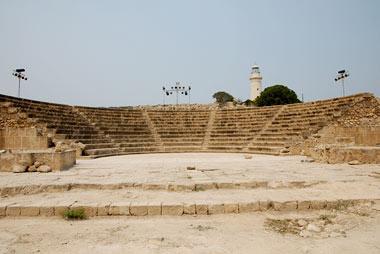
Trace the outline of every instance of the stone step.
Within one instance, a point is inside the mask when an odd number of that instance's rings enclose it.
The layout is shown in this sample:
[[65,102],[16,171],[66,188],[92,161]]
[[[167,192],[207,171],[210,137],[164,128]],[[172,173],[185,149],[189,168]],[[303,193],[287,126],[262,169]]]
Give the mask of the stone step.
[[210,151],[214,151],[218,152],[222,151],[227,152],[239,152],[243,150],[243,147],[240,145],[231,145],[225,144],[221,145],[217,144],[210,144],[207,146],[207,150]]
[[274,141],[285,142],[291,140],[291,138],[287,137],[277,136],[273,137],[269,136],[260,136],[256,138],[256,140],[261,141]]
[[109,138],[119,141],[121,140],[125,140],[127,143],[128,141],[132,142],[136,140],[137,141],[141,140],[142,141],[154,140],[153,136],[151,134],[137,135],[112,135],[108,134],[106,135],[110,137]]
[[183,135],[194,134],[196,135],[203,134],[207,131],[205,129],[199,130],[193,129],[190,127],[189,129],[185,130],[179,130],[181,129],[173,130],[157,130],[157,133],[161,135],[161,136],[176,135]]
[[210,137],[210,141],[215,142],[222,142],[226,141],[226,142],[230,141],[235,142],[241,141],[239,142],[245,142],[253,139],[253,136],[249,135],[236,137],[232,136],[233,137],[226,135],[224,136]]
[[213,138],[219,138],[217,137],[226,138],[235,138],[233,137],[239,138],[239,137],[243,138],[250,137],[256,134],[258,132],[245,132],[233,133],[235,132],[227,133],[221,133],[211,132],[210,137]]
[[138,148],[143,147],[151,147],[156,146],[158,145],[154,142],[136,142],[132,143],[130,142],[126,143],[122,142],[123,143],[118,143],[121,148],[133,148],[140,147]]
[[177,140],[176,142],[174,141],[169,142],[163,141],[163,145],[166,147],[171,147],[176,146],[180,147],[185,146],[197,146],[198,148],[202,145],[203,141],[193,142],[195,141],[189,141]]
[[115,148],[115,144],[113,143],[94,143],[92,144],[86,144],[85,149],[86,150],[98,149],[107,148]]
[[126,130],[143,131],[147,130],[147,126],[145,125],[132,125],[122,126],[124,125],[107,126],[101,125],[103,126],[99,126],[99,129],[104,130],[111,132],[114,132]]
[[301,189],[309,187],[327,182],[323,180],[294,180],[290,181],[280,180],[256,180],[233,181],[224,181],[220,180],[216,181],[195,181],[187,183],[180,183],[172,182],[168,183],[162,182],[135,182],[131,181],[121,182],[117,181],[116,183],[83,182],[80,180],[74,180],[69,183],[46,183],[19,185],[15,183],[10,186],[4,186],[0,187],[0,197],[10,197],[20,195],[33,195],[41,193],[60,193],[75,190],[87,191],[90,190],[118,190],[122,189],[137,190],[164,190],[170,192],[180,192],[213,190],[244,189],[269,189],[273,190],[278,189],[293,189],[297,188]]
[[88,156],[96,155],[107,154],[111,154],[120,152],[121,151],[117,148],[101,148],[97,149],[85,149],[84,152],[85,155],[90,155]]
[[165,146],[162,148],[162,152],[173,153],[179,153],[196,152],[202,150],[202,146],[200,145],[196,146],[192,146],[188,145],[189,146]]
[[99,132],[93,129],[88,128],[74,129],[60,129],[60,128],[56,130],[57,135],[58,134],[69,134],[76,135],[74,134],[91,135],[99,135]]
[[187,136],[177,136],[173,135],[171,136],[161,136],[162,141],[167,142],[177,142],[183,140],[181,141],[189,142],[193,141],[196,142],[202,142],[204,138],[204,135],[200,136],[191,135]]
[[255,142],[251,143],[251,146],[261,146],[278,147],[283,147],[285,146],[285,142],[281,141],[262,140],[256,140]]
[[151,136],[146,136],[128,137],[123,137],[125,136],[120,137],[116,137],[112,136],[112,139],[117,143],[155,143],[155,141],[153,137]]
[[363,204],[374,204],[380,201],[378,193],[370,195],[362,195],[344,194],[341,189],[338,194],[315,190],[308,191],[307,196],[299,190],[294,191],[290,189],[273,191],[257,189],[253,190],[213,190],[186,192],[170,192],[158,190],[150,191],[118,190],[87,191],[79,190],[73,190],[61,193],[44,193],[25,196],[21,195],[0,199],[0,216],[61,216],[66,210],[83,208],[88,217],[101,216],[132,216],[165,215],[179,216],[186,215],[203,215],[274,211],[298,211],[344,209],[348,207]]
[[255,153],[260,153],[267,154],[278,155],[280,151],[283,147],[273,146],[266,146],[256,145],[252,145],[248,147],[248,149],[249,151]]
[[96,144],[105,143],[109,143],[110,140],[102,138],[95,139],[95,138],[93,139],[78,139],[77,141],[82,143],[85,144]]
[[267,132],[265,131],[258,136],[263,137],[290,137],[299,136],[299,132]]
[[210,140],[209,143],[209,147],[215,146],[218,147],[218,146],[222,147],[235,146],[237,147],[246,145],[249,140],[224,140],[226,141],[220,140]]
[[103,137],[103,135],[99,134],[81,134],[75,133],[77,134],[71,133],[69,134],[62,134],[65,135],[66,139],[84,140],[95,139],[102,139]]
[[129,130],[123,129],[125,130],[115,131],[108,131],[110,130],[104,131],[104,132],[109,135],[136,135],[147,135],[151,134],[150,130],[141,131]]
[[139,147],[121,147],[120,149],[124,152],[128,154],[131,153],[139,153],[154,152],[159,151],[159,147],[157,146],[151,146],[147,147],[141,146]]
[[199,129],[205,128],[207,127],[207,123],[203,122],[202,123],[194,122],[185,123],[183,122],[177,123],[161,121],[158,123],[154,123],[155,127],[161,129],[169,128],[173,128],[173,126],[177,126],[181,128],[188,128],[188,126],[193,126]]

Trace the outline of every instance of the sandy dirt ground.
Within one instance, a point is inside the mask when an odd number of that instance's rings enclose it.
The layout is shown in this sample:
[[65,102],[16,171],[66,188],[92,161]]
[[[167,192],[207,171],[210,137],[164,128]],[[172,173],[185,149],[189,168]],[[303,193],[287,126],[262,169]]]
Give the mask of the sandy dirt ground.
[[322,232],[314,233],[304,237],[296,233],[281,233],[266,225],[267,219],[286,219],[293,218],[316,219],[320,218],[323,211],[304,214],[300,213],[259,213],[232,215],[169,217],[146,217],[142,218],[124,217],[100,217],[82,221],[67,221],[61,218],[6,218],[0,219],[0,253],[90,253],[94,254],[101,253],[223,253],[336,253],[354,254],[361,253],[371,254],[380,253],[380,211],[373,211],[363,214],[338,211],[335,215],[328,234],[327,226]]

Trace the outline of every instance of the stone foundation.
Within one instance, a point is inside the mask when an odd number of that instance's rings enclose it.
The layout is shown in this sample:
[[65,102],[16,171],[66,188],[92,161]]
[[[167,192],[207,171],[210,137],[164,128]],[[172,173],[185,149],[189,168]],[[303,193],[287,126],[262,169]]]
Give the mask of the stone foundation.
[[346,144],[352,143],[361,145],[366,146],[375,146],[380,144],[380,126],[358,126],[350,127],[334,126],[330,126],[321,131],[320,134],[324,136],[321,136],[321,143],[348,143]]
[[41,130],[37,128],[10,128],[6,127],[0,131],[0,149],[44,149],[48,148],[48,138],[42,134]]
[[317,147],[311,150],[310,156],[319,161],[325,162],[333,164],[337,163],[352,162],[356,164],[376,164],[380,163],[380,147],[376,147],[374,146],[370,147],[362,146],[349,146],[345,147],[339,146],[329,146],[325,147]]
[[69,150],[61,152],[55,152],[52,150],[45,149],[47,150],[26,150],[0,153],[0,171],[7,172],[12,172],[12,166],[17,163],[21,161],[26,161],[30,165],[37,161],[45,165],[47,165],[54,171],[59,171],[66,170],[70,168],[76,164],[76,154],[75,150]]

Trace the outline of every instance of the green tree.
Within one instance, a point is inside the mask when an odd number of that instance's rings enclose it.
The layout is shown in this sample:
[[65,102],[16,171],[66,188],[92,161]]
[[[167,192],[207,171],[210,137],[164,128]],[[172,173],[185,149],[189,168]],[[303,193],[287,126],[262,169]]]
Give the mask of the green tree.
[[228,93],[223,91],[219,91],[219,92],[214,93],[213,98],[217,100],[215,101],[220,104],[225,104],[227,102],[232,102],[234,101],[234,97]]
[[281,85],[273,85],[273,86],[265,88],[261,95],[255,99],[254,103],[258,106],[264,106],[279,105],[297,103],[301,102],[297,97],[296,93],[292,90],[285,86]]

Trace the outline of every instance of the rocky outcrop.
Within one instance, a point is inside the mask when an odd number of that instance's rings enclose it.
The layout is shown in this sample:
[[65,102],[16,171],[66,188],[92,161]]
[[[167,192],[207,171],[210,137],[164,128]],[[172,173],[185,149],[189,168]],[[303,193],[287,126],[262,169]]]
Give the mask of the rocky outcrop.
[[334,163],[340,163],[356,161],[360,164],[365,163],[380,163],[380,104],[378,98],[371,96],[366,96],[360,101],[340,114],[335,121],[321,129],[318,133],[311,136],[302,142],[298,142],[290,148],[292,154],[300,154],[310,156],[316,160],[321,162]]

